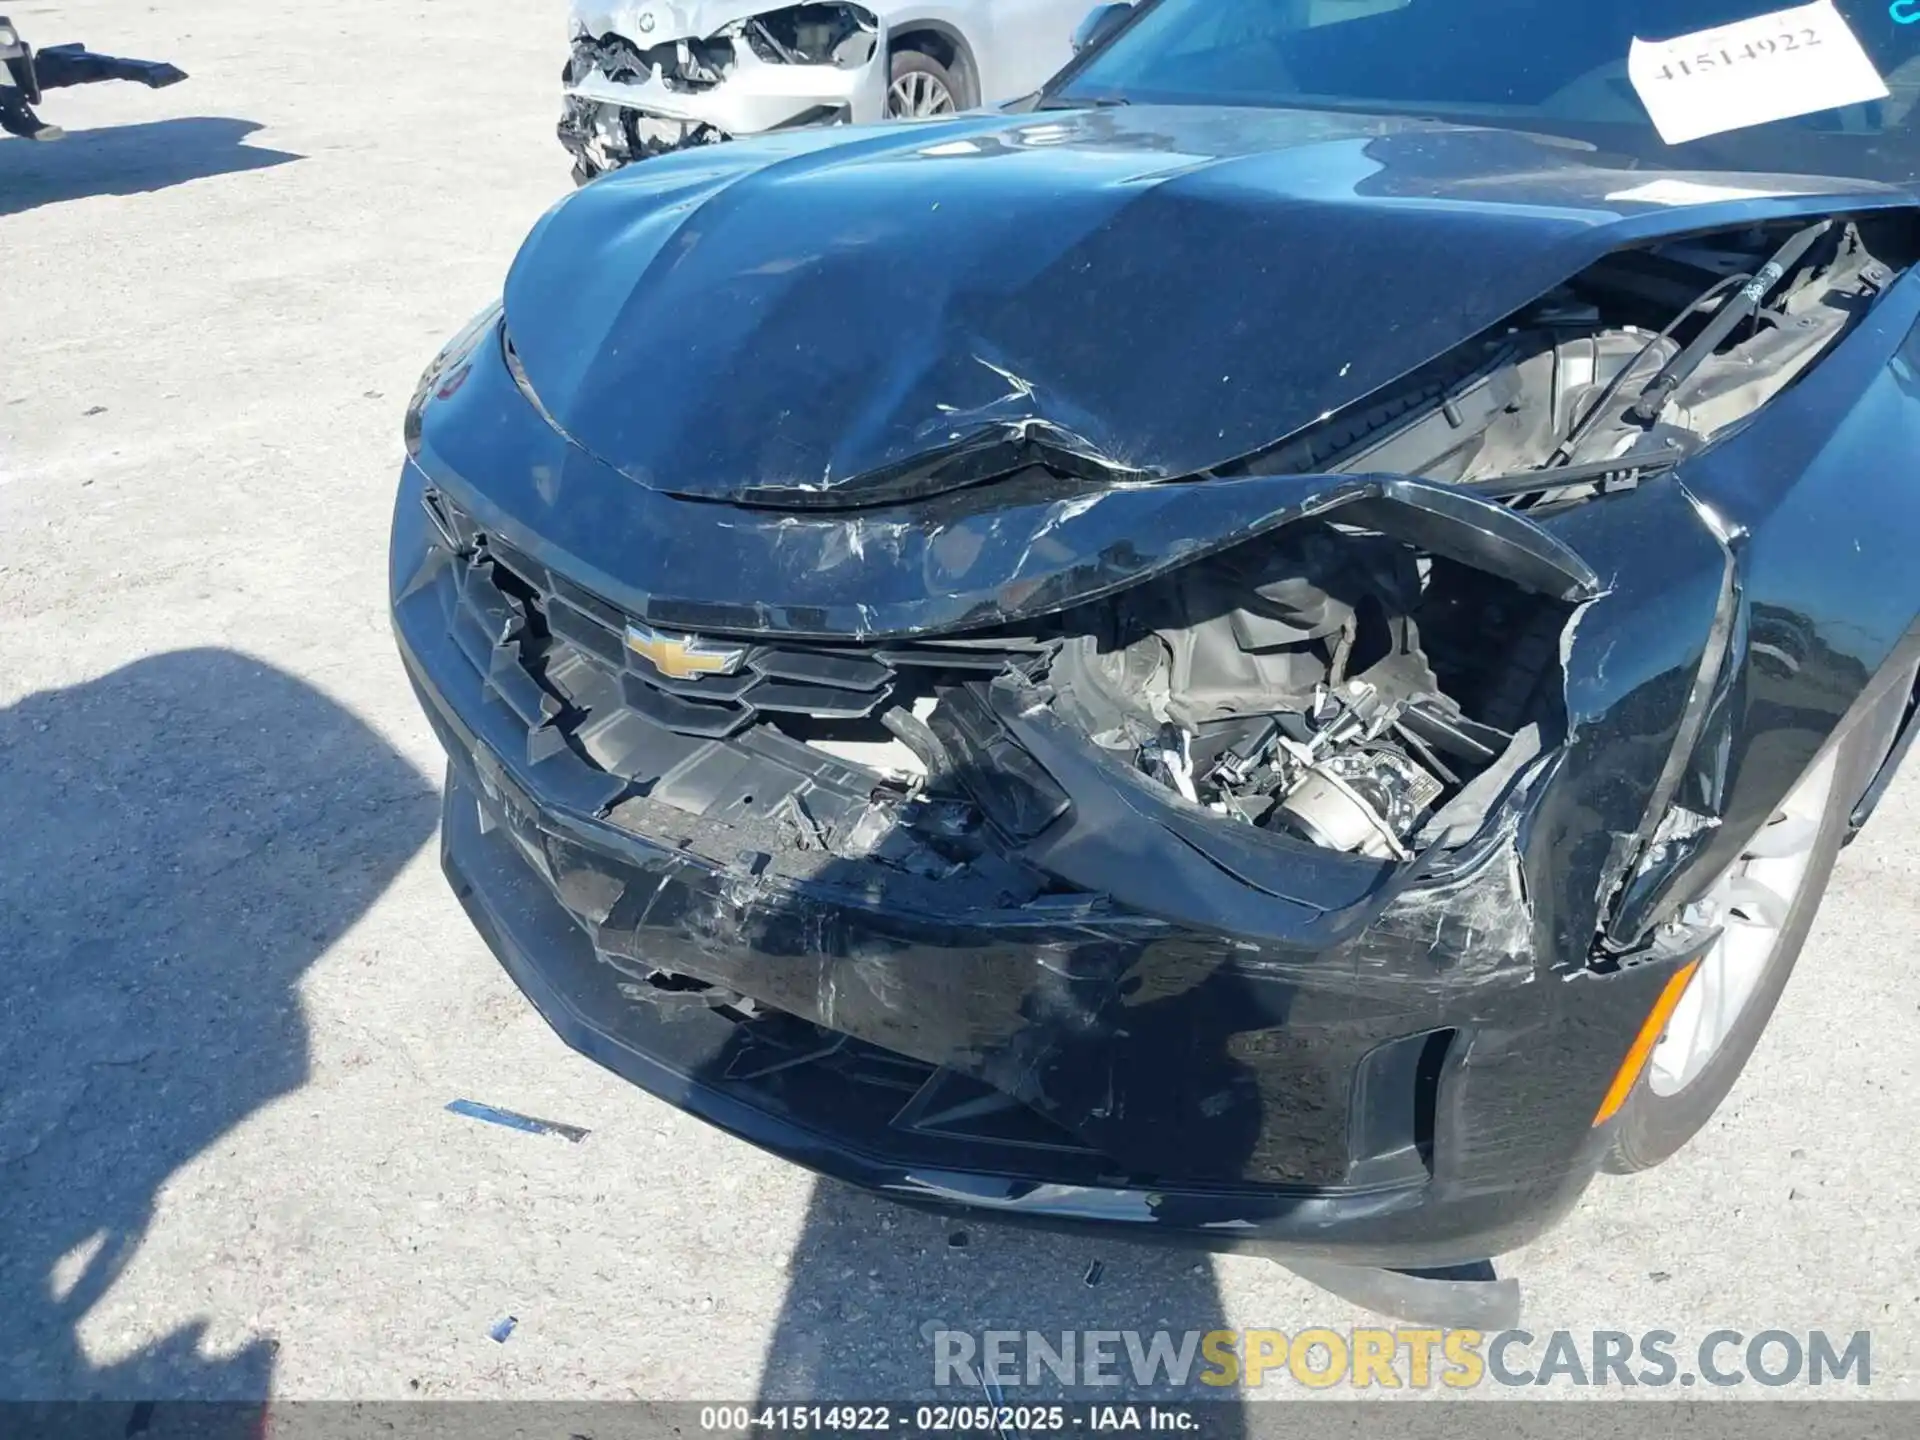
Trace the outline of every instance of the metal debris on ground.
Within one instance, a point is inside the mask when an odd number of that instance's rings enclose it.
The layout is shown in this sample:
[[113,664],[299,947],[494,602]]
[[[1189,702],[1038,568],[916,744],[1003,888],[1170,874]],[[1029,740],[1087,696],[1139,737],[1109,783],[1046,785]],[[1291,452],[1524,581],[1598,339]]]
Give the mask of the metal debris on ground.
[[536,1118],[463,1099],[458,1099],[447,1103],[446,1110],[452,1113],[529,1133],[556,1135],[578,1144],[590,1133],[589,1129]]
[[1104,1274],[1104,1261],[1095,1260],[1089,1267],[1085,1274],[1083,1283],[1089,1287],[1098,1286]]
[[505,1344],[517,1326],[517,1317],[509,1315],[499,1320],[489,1328],[488,1336],[497,1343]]

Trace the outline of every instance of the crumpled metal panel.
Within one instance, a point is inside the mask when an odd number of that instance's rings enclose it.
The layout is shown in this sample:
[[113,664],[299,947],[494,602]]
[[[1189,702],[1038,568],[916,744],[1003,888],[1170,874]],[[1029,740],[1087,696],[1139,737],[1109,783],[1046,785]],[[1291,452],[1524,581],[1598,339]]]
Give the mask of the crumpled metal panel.
[[[1726,868],[1833,737],[1862,718],[1879,727],[1897,722],[1920,657],[1920,569],[1920,505],[1915,505],[1911,456],[1920,450],[1920,278],[1910,273],[1895,285],[1841,347],[1732,439],[1699,455],[1680,470],[1688,497],[1705,528],[1724,538],[1732,585],[1725,659],[1699,703],[1702,712],[1669,796],[1637,825],[1641,840],[1614,925],[1618,939],[1630,942]],[[1592,548],[1563,524],[1554,530],[1584,553]],[[1605,714],[1608,732],[1621,731],[1626,713]],[[1622,643],[1647,648],[1645,630]]]
[[1076,462],[1103,477],[1182,478],[1244,458],[1401,376],[1501,320],[1611,250],[1653,236],[1817,210],[1911,204],[1908,195],[1865,183],[1749,175],[1741,186],[1776,197],[1673,207],[1643,197],[1645,172],[1560,140],[1410,120],[1266,110],[1131,106],[1123,110],[967,117],[935,127],[887,128],[830,143],[790,137],[652,160],[565,199],[540,222],[515,262],[505,291],[509,326],[535,391],[562,429],[637,485],[676,494],[801,506],[863,502],[960,483],[926,473],[930,458],[989,447]]
[[418,467],[489,529],[647,624],[700,631],[875,639],[977,628],[1057,612],[1129,586],[1297,519],[1361,505],[1369,522],[1558,598],[1579,599],[1596,592],[1592,569],[1573,550],[1513,511],[1444,486],[1399,477],[1286,475],[1161,485],[1064,485],[1049,473],[853,514],[799,514],[716,507],[632,485],[533,418],[493,343],[482,343],[463,365],[460,385],[424,410],[414,446]]

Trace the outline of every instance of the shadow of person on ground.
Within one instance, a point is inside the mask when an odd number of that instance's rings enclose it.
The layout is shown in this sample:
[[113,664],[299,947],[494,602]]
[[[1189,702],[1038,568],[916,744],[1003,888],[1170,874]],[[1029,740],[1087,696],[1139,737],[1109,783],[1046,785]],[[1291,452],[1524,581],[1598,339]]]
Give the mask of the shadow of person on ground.
[[[758,1396],[764,1401],[924,1401],[954,1405],[988,1404],[984,1388],[938,1383],[936,1337],[941,1330],[966,1332],[978,1346],[987,1331],[1037,1332],[1057,1351],[1065,1331],[1082,1347],[1089,1331],[1137,1331],[1144,1346],[1162,1329],[1181,1345],[1186,1333],[1229,1328],[1209,1256],[1093,1235],[1056,1234],[971,1219],[926,1214],[888,1203],[832,1181],[817,1180],[789,1265],[789,1284],[763,1366]],[[1231,1400],[1234,1391],[1211,1391],[1197,1380],[1208,1366],[1196,1347],[1186,1385],[1170,1385],[1163,1369],[1151,1384],[1137,1384],[1124,1341],[1108,1341],[1112,1384],[1062,1386],[1043,1368],[1038,1384],[1003,1387],[999,1396],[1011,1407],[1059,1401],[1113,1405],[1161,1400],[1183,1405]],[[1219,1404],[1208,1413],[1207,1434],[1231,1437],[1245,1433],[1238,1405]],[[1075,1374],[1084,1380],[1085,1351],[1075,1351]]]
[[434,830],[435,790],[363,722],[305,683],[240,654],[206,648],[153,656],[74,688],[39,692],[0,712],[0,1311],[0,1399],[260,1399],[268,1394],[276,1343],[263,1337],[230,1357],[207,1358],[198,1321],[106,1366],[90,1361],[76,1328],[139,1250],[160,1189],[172,1174],[269,1102],[300,1087],[308,1075],[308,1034],[295,987],[308,967],[373,904]]
[[[247,136],[262,128],[257,122],[221,117],[184,117],[100,129],[71,131],[61,141],[43,142],[0,136],[0,217],[20,213],[39,207],[92,196],[140,194],[203,178],[281,165],[304,157],[294,153],[243,144]],[[58,93],[54,91],[45,118],[57,121]]]

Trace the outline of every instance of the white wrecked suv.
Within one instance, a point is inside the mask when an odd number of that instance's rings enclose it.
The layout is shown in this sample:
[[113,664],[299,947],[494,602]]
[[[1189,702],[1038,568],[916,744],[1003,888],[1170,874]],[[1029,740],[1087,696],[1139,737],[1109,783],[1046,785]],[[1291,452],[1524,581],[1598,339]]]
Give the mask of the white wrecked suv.
[[870,6],[850,3],[778,4],[763,0],[574,0],[560,133],[580,184],[634,160],[689,147],[802,126],[938,116],[1034,91],[1071,58],[1074,29],[1087,14],[1087,0],[882,0]]

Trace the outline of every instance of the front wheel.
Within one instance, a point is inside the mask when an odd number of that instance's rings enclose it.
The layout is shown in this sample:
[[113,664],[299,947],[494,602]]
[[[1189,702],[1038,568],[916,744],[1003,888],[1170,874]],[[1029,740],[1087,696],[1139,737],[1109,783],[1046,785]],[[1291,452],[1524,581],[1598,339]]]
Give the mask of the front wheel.
[[1604,1168],[1619,1175],[1650,1169],[1671,1157],[1693,1138],[1731,1092],[1779,1002],[1818,910],[1847,830],[1859,746],[1874,739],[1872,724],[1861,724],[1813,764],[1734,863],[1697,903],[1704,919],[1723,928],[1675,1008],[1622,1112]]
[[936,59],[920,51],[902,49],[894,52],[891,58],[890,81],[887,99],[887,116],[892,119],[926,119],[955,114],[959,109],[959,87],[952,73]]

